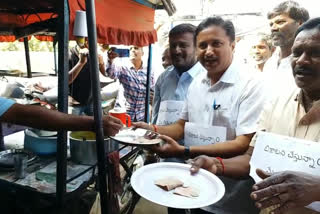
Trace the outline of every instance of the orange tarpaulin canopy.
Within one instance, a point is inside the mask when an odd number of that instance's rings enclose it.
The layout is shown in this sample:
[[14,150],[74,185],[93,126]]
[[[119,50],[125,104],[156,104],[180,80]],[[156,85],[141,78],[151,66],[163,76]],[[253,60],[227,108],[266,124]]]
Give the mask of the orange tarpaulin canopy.
[[[157,41],[157,36],[154,27],[154,9],[130,0],[96,0],[95,3],[96,14],[97,34],[99,43],[132,45],[145,46]],[[69,1],[70,11],[70,38],[74,38],[72,34],[76,10],[85,10],[85,0],[81,1]]]
[[[97,30],[98,43],[134,45],[143,46],[156,42],[157,38],[153,25],[154,25],[154,9],[148,7],[131,0],[95,0]],[[7,29],[10,33],[14,28],[21,27],[25,27],[31,24],[47,20],[57,16],[58,4],[56,0],[37,1],[31,0],[12,0],[8,1],[0,1],[0,21],[1,31]],[[85,10],[85,0],[69,0],[70,14],[70,39],[74,39],[72,33],[76,10]],[[0,37],[0,42],[8,41],[8,42],[17,40],[14,35],[2,34]],[[51,36],[40,35],[35,37],[43,41],[53,41]]]

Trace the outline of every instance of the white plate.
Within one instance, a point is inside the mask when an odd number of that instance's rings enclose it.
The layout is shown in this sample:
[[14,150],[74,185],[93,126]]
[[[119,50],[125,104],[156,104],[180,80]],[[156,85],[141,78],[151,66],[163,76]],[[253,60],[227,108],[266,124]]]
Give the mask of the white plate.
[[148,130],[139,128],[136,129],[126,128],[122,130],[118,133],[118,134],[112,137],[109,137],[124,144],[134,145],[139,146],[150,145],[154,145],[158,144],[162,142],[162,140],[157,138],[155,139],[149,140],[143,137],[144,135]]
[[[201,169],[197,174],[193,175],[190,174],[190,165],[178,163],[164,163],[158,163],[147,165],[135,171],[131,178],[131,185],[137,193],[146,199],[158,204],[168,207],[184,209],[190,209],[204,207],[215,203],[221,199],[225,192],[225,187],[221,180],[213,174],[205,170]],[[191,198],[181,196],[173,194],[174,190],[166,191],[160,188],[154,184],[155,180],[170,177],[174,177],[196,188],[200,191],[199,197]]]

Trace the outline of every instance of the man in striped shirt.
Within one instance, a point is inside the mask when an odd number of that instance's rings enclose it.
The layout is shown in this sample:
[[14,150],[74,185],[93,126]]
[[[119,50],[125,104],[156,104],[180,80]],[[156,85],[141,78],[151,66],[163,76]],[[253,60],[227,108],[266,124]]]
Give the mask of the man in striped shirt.
[[[130,49],[130,57],[128,61],[122,60],[118,58],[113,58],[109,57],[109,66],[106,71],[110,78],[118,79],[123,86],[124,90],[124,95],[127,101],[130,105],[129,109],[127,109],[127,112],[130,116],[132,121],[143,121],[145,117],[145,102],[146,94],[147,72],[147,66],[143,64],[142,57],[144,53],[142,47],[132,46]],[[150,87],[153,88],[154,82],[152,72],[151,77],[151,82]]]

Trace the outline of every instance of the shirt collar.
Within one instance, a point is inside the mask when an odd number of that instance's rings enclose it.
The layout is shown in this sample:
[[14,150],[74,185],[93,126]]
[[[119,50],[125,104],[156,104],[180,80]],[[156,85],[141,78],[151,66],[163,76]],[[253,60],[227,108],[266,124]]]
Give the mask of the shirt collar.
[[[185,72],[188,73],[191,78],[193,78],[197,75],[200,70],[204,70],[204,69],[200,62],[198,62],[192,66],[188,71]],[[174,68],[176,67],[172,66],[171,66],[167,69],[170,70],[171,70],[175,69],[177,77],[180,78],[180,76],[178,70]]]
[[[144,64],[142,60],[142,66],[138,69],[137,70],[138,71],[142,71],[147,70],[147,68]],[[131,70],[132,69],[136,70],[134,66],[130,59],[129,59],[128,63]]]
[[291,63],[292,54],[291,56],[291,54],[288,56],[280,60],[280,53],[281,51],[279,47],[278,46],[272,55],[273,61],[274,59],[277,63],[281,64],[281,62],[287,62]]
[[222,82],[226,83],[233,84],[235,83],[238,75],[236,67],[237,67],[237,64],[233,58],[231,65],[227,68],[227,69],[222,76],[219,81]]

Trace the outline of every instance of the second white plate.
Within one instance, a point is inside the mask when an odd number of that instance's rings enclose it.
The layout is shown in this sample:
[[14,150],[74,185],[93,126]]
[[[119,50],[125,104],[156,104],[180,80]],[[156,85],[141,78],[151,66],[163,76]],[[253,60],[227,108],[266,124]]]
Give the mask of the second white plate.
[[[225,192],[225,187],[221,180],[213,174],[205,170],[201,169],[197,174],[193,175],[190,174],[190,165],[178,163],[168,163],[164,162],[162,163],[158,163],[147,165],[135,171],[131,178],[131,185],[137,193],[146,199],[158,204],[168,207],[186,209],[201,208],[215,203],[221,199]],[[160,188],[154,184],[155,180],[164,178],[167,177],[174,177],[200,190],[199,197],[191,198],[181,196],[173,194],[174,190],[166,191]]]

